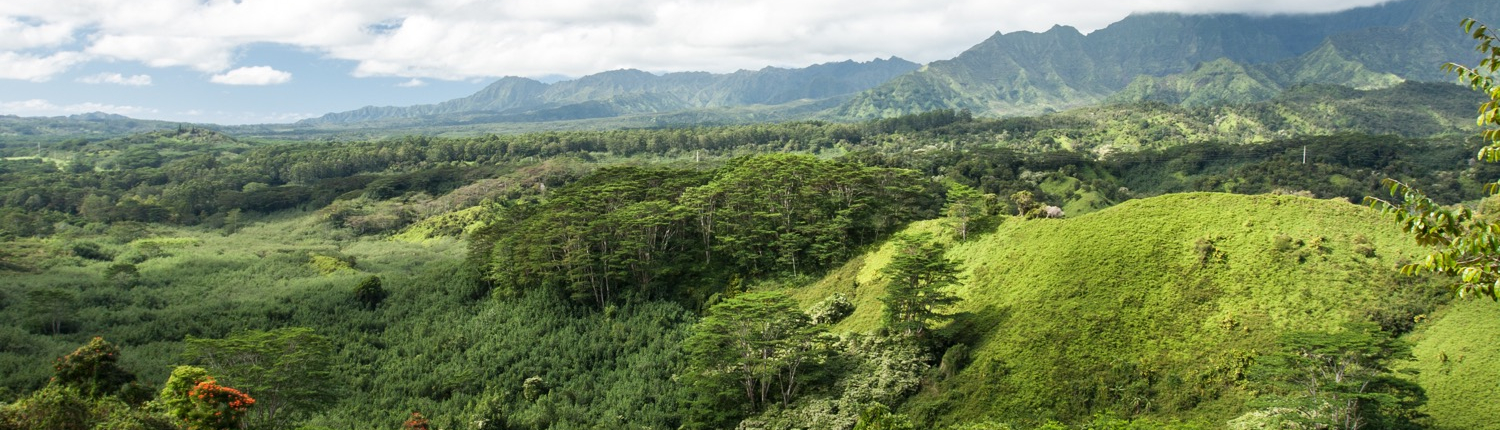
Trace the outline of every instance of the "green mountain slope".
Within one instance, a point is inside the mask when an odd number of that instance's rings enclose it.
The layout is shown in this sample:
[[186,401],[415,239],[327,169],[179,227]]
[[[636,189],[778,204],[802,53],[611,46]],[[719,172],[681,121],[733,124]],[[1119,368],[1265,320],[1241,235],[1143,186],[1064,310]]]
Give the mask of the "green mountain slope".
[[[972,344],[971,361],[954,376],[922,391],[904,406],[904,412],[934,425],[989,420],[1019,423],[1083,419],[1100,412],[1202,422],[1216,427],[1246,411],[1246,402],[1255,396],[1244,383],[1246,370],[1258,353],[1271,350],[1279,333],[1302,330],[1335,330],[1346,321],[1372,319],[1398,331],[1449,294],[1433,282],[1402,277],[1393,268],[1420,250],[1374,210],[1341,202],[1292,197],[1191,193],[1135,200],[1072,220],[1006,220],[993,233],[954,246],[949,255],[963,262],[965,284],[958,288],[960,318],[947,330]],[[1450,373],[1418,376],[1417,381],[1429,386],[1430,412],[1442,426],[1474,423],[1459,416],[1498,416],[1500,407],[1463,401],[1500,395],[1500,388],[1491,383],[1451,384],[1455,374],[1480,375],[1498,352],[1475,345],[1497,333],[1497,329],[1466,319],[1494,304],[1484,303],[1436,312],[1418,337],[1416,368],[1455,367]],[[796,292],[806,305],[838,291],[851,297],[857,308],[837,329],[868,332],[878,326],[883,281],[876,275],[891,251],[884,249],[857,259],[820,282]],[[1435,364],[1433,349],[1447,348],[1449,357],[1467,353],[1464,361]],[[916,230],[942,230],[936,222],[917,225]]]
[[[1395,79],[1434,80],[1443,78],[1436,68],[1442,62],[1472,58],[1471,45],[1456,28],[1460,18],[1472,17],[1489,22],[1500,18],[1500,6],[1482,0],[1406,0],[1330,14],[1254,16],[1224,15],[1138,14],[1087,35],[1066,27],[1056,27],[1044,33],[1018,32],[995,35],[953,59],[935,62],[856,96],[828,114],[839,118],[866,118],[906,114],[935,109],[966,109],[982,115],[1025,115],[1092,104],[1125,89],[1124,100],[1175,100],[1196,104],[1263,100],[1282,86],[1305,83],[1335,83],[1369,88],[1394,83]],[[1243,66],[1244,71],[1231,70],[1221,59]]]
[[638,70],[615,70],[550,84],[524,78],[506,77],[470,96],[436,104],[405,107],[367,107],[302,121],[304,125],[333,124],[402,119],[418,119],[428,122],[451,122],[466,116],[485,115],[488,121],[505,122],[553,121],[611,117],[647,113],[667,113],[690,110],[760,105],[783,105],[805,100],[820,100],[862,91],[917,68],[916,64],[895,57],[864,62],[848,61],[815,65],[799,69],[768,68],[724,74],[688,72],[657,75]]
[[1194,107],[1222,104],[1239,104],[1257,102],[1272,99],[1290,86],[1310,84],[1338,85],[1363,90],[1387,88],[1405,81],[1397,75],[1372,71],[1364,64],[1350,60],[1331,43],[1325,43],[1317,49],[1292,59],[1248,66],[1225,58],[1201,64],[1188,72],[1160,77],[1145,75],[1138,76],[1130,85],[1108,97],[1110,102],[1128,102],[1151,101]]

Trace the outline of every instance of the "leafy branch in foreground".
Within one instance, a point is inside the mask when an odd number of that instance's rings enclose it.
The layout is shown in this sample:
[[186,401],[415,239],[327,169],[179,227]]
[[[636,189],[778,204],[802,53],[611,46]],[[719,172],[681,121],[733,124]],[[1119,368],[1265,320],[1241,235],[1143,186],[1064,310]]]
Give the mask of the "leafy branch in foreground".
[[[1500,285],[1500,225],[1477,216],[1473,211],[1463,207],[1450,209],[1438,204],[1416,189],[1399,181],[1387,179],[1382,182],[1391,189],[1391,194],[1399,199],[1394,202],[1368,196],[1365,200],[1367,204],[1395,217],[1402,230],[1414,235],[1420,245],[1436,247],[1425,259],[1402,267],[1402,273],[1409,275],[1425,271],[1460,277],[1456,289],[1461,297],[1479,294],[1498,300],[1496,290]],[[1500,69],[1500,34],[1471,18],[1462,20],[1462,29],[1478,42],[1476,49],[1485,56],[1475,67],[1467,67],[1453,62],[1442,65],[1443,70],[1457,75],[1459,81],[1489,96],[1489,100],[1480,105],[1476,123],[1483,129],[1482,135],[1490,144],[1479,150],[1478,158],[1486,162],[1500,162],[1500,99],[1500,88],[1495,85],[1494,76]],[[1500,182],[1486,184],[1488,194],[1500,194]]]

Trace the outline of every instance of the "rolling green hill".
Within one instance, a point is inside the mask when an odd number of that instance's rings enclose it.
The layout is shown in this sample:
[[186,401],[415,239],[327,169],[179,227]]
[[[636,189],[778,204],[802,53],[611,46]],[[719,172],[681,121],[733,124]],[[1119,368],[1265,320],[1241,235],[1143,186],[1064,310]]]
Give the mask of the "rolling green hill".
[[[969,364],[951,377],[924,389],[902,408],[923,423],[944,424],[989,420],[1027,425],[1054,419],[1068,421],[1104,412],[1203,423],[1215,428],[1245,412],[1255,394],[1244,375],[1259,354],[1273,349],[1278,336],[1289,331],[1334,331],[1347,321],[1372,320],[1393,331],[1410,330],[1413,319],[1427,319],[1410,338],[1416,345],[1416,359],[1407,366],[1424,371],[1414,379],[1426,387],[1434,428],[1497,428],[1472,418],[1500,414],[1496,405],[1470,401],[1500,394],[1493,379],[1459,383],[1458,378],[1490,376],[1497,351],[1482,346],[1498,332],[1483,316],[1495,313],[1494,303],[1462,303],[1425,316],[1449,295],[1437,282],[1400,276],[1393,268],[1420,250],[1376,211],[1346,203],[1287,196],[1187,193],[1132,201],[1082,217],[1060,220],[1004,220],[992,234],[954,245],[949,254],[965,266],[957,320],[947,330],[973,347]],[[877,329],[884,281],[877,275],[891,252],[883,249],[855,259],[823,280],[795,292],[805,306],[837,292],[847,295],[858,307],[836,330],[859,332]],[[913,230],[941,231],[940,222],[914,225]],[[1440,350],[1456,359],[1438,362]]]

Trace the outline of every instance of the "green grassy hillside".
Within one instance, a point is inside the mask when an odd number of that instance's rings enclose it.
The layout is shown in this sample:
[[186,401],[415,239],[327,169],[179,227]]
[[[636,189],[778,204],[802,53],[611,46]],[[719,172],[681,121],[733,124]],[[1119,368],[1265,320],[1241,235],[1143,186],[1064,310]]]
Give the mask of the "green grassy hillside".
[[[1256,356],[1274,348],[1277,336],[1288,331],[1335,331],[1346,321],[1373,320],[1392,331],[1410,330],[1410,321],[1434,308],[1448,296],[1440,281],[1406,278],[1393,269],[1421,251],[1389,222],[1370,209],[1341,202],[1292,197],[1191,193],[1136,200],[1080,217],[1061,220],[1005,220],[993,232],[954,246],[949,254],[966,267],[957,320],[947,331],[973,347],[972,360],[951,378],[929,386],[904,406],[905,412],[929,423],[947,424],[986,419],[1025,424],[1054,420],[1073,421],[1099,413],[1199,422],[1216,427],[1244,412],[1246,402],[1255,396],[1243,377]],[[1428,387],[1428,411],[1442,427],[1481,428],[1470,417],[1500,415],[1500,408],[1471,401],[1500,393],[1494,383],[1455,383],[1458,378],[1481,376],[1477,364],[1491,361],[1495,352],[1478,346],[1498,332],[1480,323],[1495,304],[1461,305],[1437,312],[1418,332],[1414,368],[1426,371],[1416,380]],[[889,251],[883,249],[854,260],[825,279],[796,293],[806,304],[839,291],[851,297],[858,309],[837,328],[846,331],[872,331],[878,326],[883,283],[877,274]],[[1435,364],[1436,350],[1448,351],[1449,364]],[[935,231],[943,227],[930,221],[912,229]]]

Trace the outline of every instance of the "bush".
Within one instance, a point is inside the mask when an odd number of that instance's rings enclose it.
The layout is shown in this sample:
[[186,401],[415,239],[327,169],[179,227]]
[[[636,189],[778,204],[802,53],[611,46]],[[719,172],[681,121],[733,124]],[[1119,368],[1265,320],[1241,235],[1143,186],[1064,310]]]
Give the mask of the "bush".
[[53,384],[40,390],[8,407],[8,417],[0,416],[9,422],[0,425],[18,429],[81,430],[90,430],[97,420],[94,414],[93,403],[79,393],[76,388]]
[[123,386],[134,379],[134,375],[117,365],[120,349],[99,337],[94,337],[89,343],[58,359],[55,365],[55,381],[59,384],[78,388],[80,392],[91,397],[99,397],[115,394]]
[[808,314],[813,324],[835,324],[842,320],[853,312],[855,307],[851,301],[843,293],[835,293],[821,301],[808,310]]
[[355,298],[363,304],[368,309],[374,309],[388,296],[388,292],[383,288],[381,278],[373,275],[366,278],[359,283],[354,292]]
[[99,244],[91,242],[75,242],[70,247],[73,254],[81,258],[100,261],[110,261],[114,259],[113,255],[101,249]]

